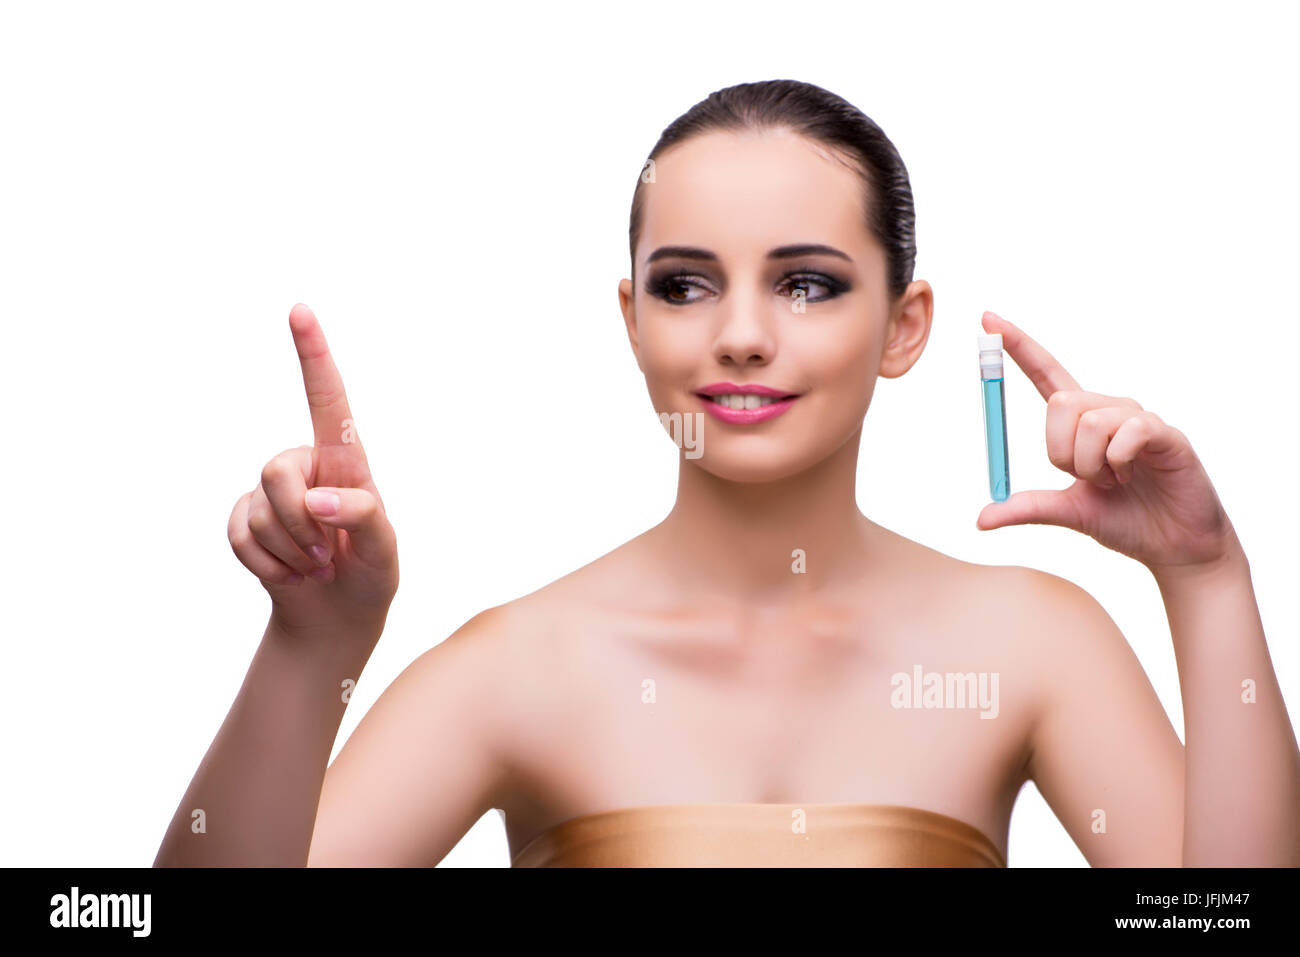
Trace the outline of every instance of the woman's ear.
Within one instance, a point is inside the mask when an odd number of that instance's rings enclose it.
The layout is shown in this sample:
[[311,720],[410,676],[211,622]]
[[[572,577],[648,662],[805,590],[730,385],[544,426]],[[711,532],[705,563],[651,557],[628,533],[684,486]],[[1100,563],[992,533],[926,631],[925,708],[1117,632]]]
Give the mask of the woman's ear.
[[929,283],[923,280],[911,282],[897,304],[892,308],[878,375],[887,378],[896,378],[907,372],[920,356],[928,339],[932,323],[933,309],[933,293]]
[[639,344],[637,334],[635,311],[634,291],[632,281],[628,279],[624,279],[619,282],[618,290],[620,310],[623,314],[629,340],[639,369],[644,372],[639,353]]

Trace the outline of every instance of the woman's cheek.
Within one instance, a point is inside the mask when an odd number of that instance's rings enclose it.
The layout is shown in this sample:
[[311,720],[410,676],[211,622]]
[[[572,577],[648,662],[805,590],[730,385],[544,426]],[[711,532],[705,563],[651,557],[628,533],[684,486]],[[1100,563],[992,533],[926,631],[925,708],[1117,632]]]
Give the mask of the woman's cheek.
[[690,337],[681,334],[680,329],[676,335],[662,335],[657,327],[651,327],[643,332],[640,346],[641,364],[648,381],[665,392],[695,385],[693,378],[695,371],[700,365],[700,355],[708,355],[708,344],[704,342],[697,343],[689,341]]

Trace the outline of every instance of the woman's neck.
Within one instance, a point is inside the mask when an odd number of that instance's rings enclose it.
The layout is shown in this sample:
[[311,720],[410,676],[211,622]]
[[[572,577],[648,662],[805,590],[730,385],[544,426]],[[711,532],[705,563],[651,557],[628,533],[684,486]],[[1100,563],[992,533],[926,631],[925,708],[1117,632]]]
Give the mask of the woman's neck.
[[774,605],[861,581],[884,538],[882,529],[863,515],[856,503],[856,468],[861,429],[836,452],[806,472],[768,483],[741,483],[720,479],[684,458],[680,464],[677,500],[668,516],[646,534],[646,544],[653,549],[657,561],[679,584],[683,594],[702,599],[760,605]]

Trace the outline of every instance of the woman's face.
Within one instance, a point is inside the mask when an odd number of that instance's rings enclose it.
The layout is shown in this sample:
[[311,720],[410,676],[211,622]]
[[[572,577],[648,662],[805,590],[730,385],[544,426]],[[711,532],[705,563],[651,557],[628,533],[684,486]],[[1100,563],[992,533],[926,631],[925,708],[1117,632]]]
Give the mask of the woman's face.
[[[932,298],[928,283],[916,281],[892,308],[887,294],[885,253],[864,224],[861,177],[820,144],[788,131],[701,134],[667,151],[655,160],[654,182],[643,182],[643,224],[635,253],[637,289],[626,279],[620,283],[620,300],[633,348],[657,413],[700,414],[699,455],[686,457],[717,476],[734,481],[771,481],[804,471],[832,454],[860,429],[878,375],[901,376],[918,358],[929,332]],[[795,396],[752,411],[711,405],[702,392],[730,386],[764,386],[780,396]]]

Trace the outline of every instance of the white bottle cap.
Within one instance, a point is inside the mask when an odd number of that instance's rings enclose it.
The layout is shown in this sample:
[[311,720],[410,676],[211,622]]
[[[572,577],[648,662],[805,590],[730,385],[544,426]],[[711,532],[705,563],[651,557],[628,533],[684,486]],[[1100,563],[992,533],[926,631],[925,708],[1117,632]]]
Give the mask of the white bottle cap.
[[1002,338],[1001,334],[982,334],[977,336],[979,349],[979,366],[982,379],[997,379],[1003,376],[1003,363]]

